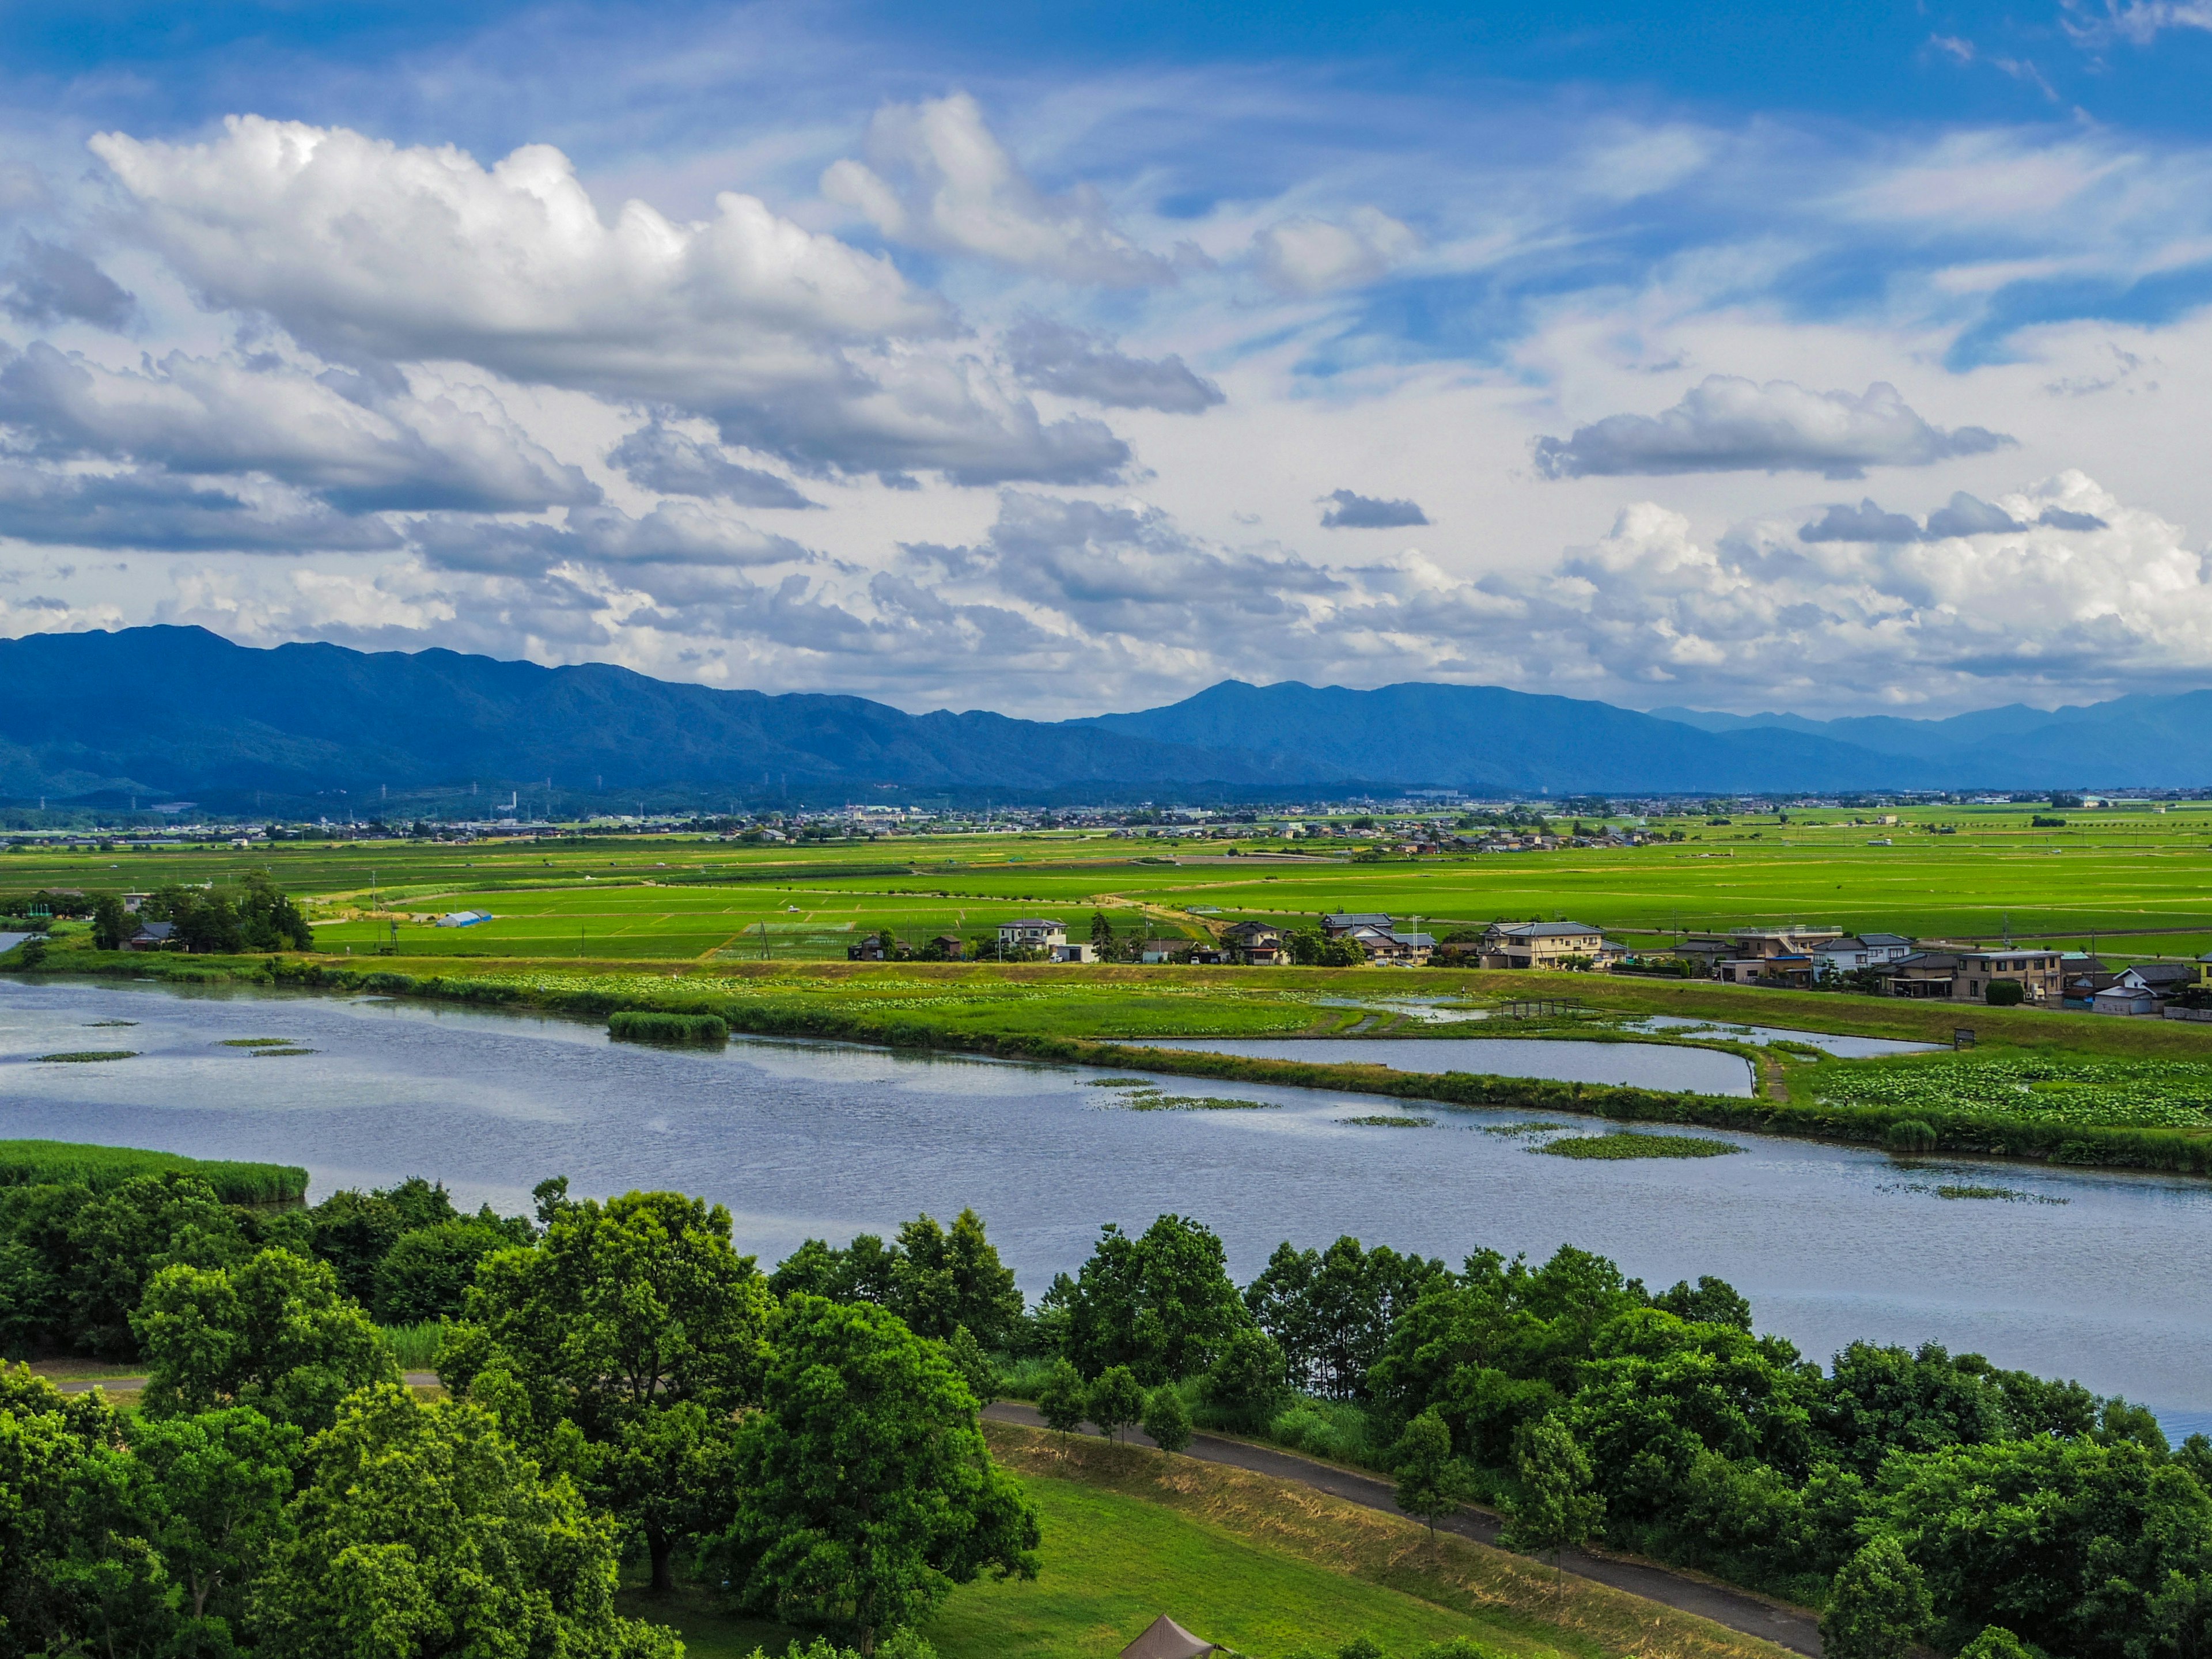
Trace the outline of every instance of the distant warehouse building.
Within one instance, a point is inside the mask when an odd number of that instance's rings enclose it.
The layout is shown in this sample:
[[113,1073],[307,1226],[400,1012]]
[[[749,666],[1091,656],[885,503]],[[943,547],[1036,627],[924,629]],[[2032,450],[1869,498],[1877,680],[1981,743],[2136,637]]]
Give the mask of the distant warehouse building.
[[434,925],[441,927],[465,927],[489,921],[494,919],[492,913],[473,909],[448,913],[437,918]]

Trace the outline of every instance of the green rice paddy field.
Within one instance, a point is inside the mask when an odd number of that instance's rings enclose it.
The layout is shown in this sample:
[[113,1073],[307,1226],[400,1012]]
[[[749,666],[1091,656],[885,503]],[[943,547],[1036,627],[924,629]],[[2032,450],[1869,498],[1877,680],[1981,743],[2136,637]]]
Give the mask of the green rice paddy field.
[[[1243,917],[1291,923],[1334,908],[1384,911],[1438,933],[1498,918],[1568,917],[1601,925],[1632,945],[1684,931],[1796,921],[1931,937],[1978,937],[2096,948],[2107,957],[2195,956],[2212,947],[2212,809],[2168,811],[2065,813],[2067,830],[2030,830],[2027,809],[1944,808],[1909,815],[1900,826],[1739,818],[1723,828],[1684,819],[1685,842],[1635,849],[1377,858],[1341,845],[1261,844],[1110,839],[1098,833],[887,839],[848,846],[754,848],[677,837],[441,846],[404,843],[99,854],[15,853],[0,861],[0,892],[57,886],[143,889],[174,880],[225,882],[261,867],[313,903],[320,947],[333,953],[752,962],[841,959],[855,939],[884,927],[914,941],[947,931],[972,938],[1018,915],[1058,915],[1080,934],[1092,909],[1104,909],[1118,927],[1186,937]],[[438,913],[487,909],[495,920],[465,929],[431,926]]]

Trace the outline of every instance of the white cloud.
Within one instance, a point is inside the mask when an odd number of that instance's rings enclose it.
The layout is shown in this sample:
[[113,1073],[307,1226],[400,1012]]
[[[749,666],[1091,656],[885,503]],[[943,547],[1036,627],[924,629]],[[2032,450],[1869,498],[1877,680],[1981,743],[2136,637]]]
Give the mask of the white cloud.
[[563,465],[514,425],[497,406],[469,408],[447,394],[422,398],[351,374],[313,374],[293,364],[173,354],[137,371],[117,371],[35,341],[20,355],[0,349],[0,422],[15,428],[20,444],[37,454],[131,461],[183,474],[258,473],[314,494],[345,511],[442,508],[501,512],[598,501],[600,491],[575,467]]
[[1127,453],[1095,422],[1046,423],[978,361],[921,360],[951,323],[942,300],[909,286],[891,263],[778,216],[755,196],[722,192],[713,219],[678,223],[635,199],[605,222],[566,156],[549,145],[525,146],[488,169],[454,148],[403,147],[343,130],[234,116],[215,142],[185,146],[106,132],[90,143],[137,206],[137,230],[214,305],[265,314],[325,357],[384,362],[465,362],[517,382],[670,404],[719,420],[726,430],[808,466],[856,471],[926,466],[975,477],[1097,481],[1116,473]]
[[848,158],[834,162],[821,177],[823,194],[860,212],[890,240],[942,252],[975,255],[1009,267],[1077,283],[1121,288],[1174,282],[1175,263],[1139,247],[1115,228],[1102,198],[1088,185],[1054,197],[1039,190],[989,129],[975,100],[964,92],[939,100],[883,107],[871,121],[866,148],[870,164]]
[[1413,257],[1419,251],[1419,239],[1407,226],[1370,206],[1352,210],[1343,222],[1304,216],[1283,221],[1261,230],[1253,240],[1253,260],[1260,276],[1272,286],[1286,294],[1308,295],[1370,283]]
[[1878,381],[1860,396],[1840,391],[1818,392],[1785,380],[1759,384],[1736,377],[1715,375],[1708,378],[1656,417],[1619,413],[1579,428],[1569,438],[1540,437],[1532,446],[1538,471],[1551,478],[1748,471],[1818,472],[1832,478],[1855,478],[1871,465],[1924,465],[1953,457],[1983,453],[2015,443],[2010,437],[1972,426],[1948,431],[1932,426],[1905,404],[1893,386]]

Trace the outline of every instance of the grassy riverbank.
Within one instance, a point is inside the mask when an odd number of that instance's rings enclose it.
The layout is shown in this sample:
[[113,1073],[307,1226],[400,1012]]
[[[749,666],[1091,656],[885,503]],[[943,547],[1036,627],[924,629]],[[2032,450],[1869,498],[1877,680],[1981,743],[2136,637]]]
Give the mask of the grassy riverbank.
[[304,1200],[309,1172],[297,1166],[227,1160],[203,1160],[164,1152],[31,1139],[0,1140],[0,1187],[79,1183],[98,1193],[146,1175],[188,1174],[206,1182],[223,1202],[257,1206],[295,1203]]
[[[1035,1583],[980,1583],[958,1589],[925,1632],[944,1659],[1090,1659],[1115,1651],[1164,1611],[1201,1635],[1259,1659],[1278,1659],[1299,1650],[1328,1653],[1362,1638],[1395,1656],[1449,1637],[1468,1637],[1502,1656],[1598,1658],[1630,1653],[1660,1659],[1776,1659],[1782,1649],[1583,1580],[1559,1581],[1543,1566],[1443,1534],[1432,1540],[1419,1525],[1255,1474],[1103,1441],[992,1423],[985,1429],[996,1458],[1016,1474],[1042,1519],[1046,1567]],[[757,1644],[776,1655],[793,1632],[726,1613],[696,1589],[662,1599],[634,1589],[623,1594],[624,1611],[675,1625],[693,1659],[744,1659]]]
[[[734,1033],[816,1038],[1359,1092],[1401,1098],[1880,1144],[1904,1120],[1930,1126],[1937,1151],[2212,1174],[2212,1028],[2185,1024],[1777,992],[1598,975],[1420,971],[952,965],[614,963],[559,967],[495,959],[376,963],[324,957],[193,957],[103,954],[65,936],[47,959],[53,969],[192,983],[236,982],[428,998],[604,1020],[623,1012],[720,1019]],[[1751,1098],[1205,1054],[1172,1046],[1198,1036],[1332,1036],[1356,1027],[1364,1035],[1689,1042],[1755,1057],[1770,1087]],[[1974,1053],[1839,1062],[1807,1048],[1754,1049],[1731,1040],[1730,1028],[1752,1023],[1943,1043],[1963,1024],[1978,1034]],[[1443,999],[1471,1018],[1443,1025],[1410,1018],[1406,998]],[[1654,1013],[1706,1023],[1708,1030],[1653,1034],[1632,1027]],[[1505,1018],[1511,1002],[1549,1000],[1575,1006],[1544,1018]]]

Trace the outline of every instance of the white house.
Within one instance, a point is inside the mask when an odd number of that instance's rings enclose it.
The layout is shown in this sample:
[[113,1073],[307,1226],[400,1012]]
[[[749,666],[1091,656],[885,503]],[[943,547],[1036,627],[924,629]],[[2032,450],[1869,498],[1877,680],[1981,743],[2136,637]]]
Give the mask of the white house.
[[1049,951],[1066,946],[1068,942],[1064,923],[1057,920],[1031,918],[1001,922],[997,929],[1000,947],[1033,947]]
[[1822,980],[1897,961],[1913,951],[1912,941],[1901,936],[1875,933],[1838,938],[1811,948],[1816,978]]

